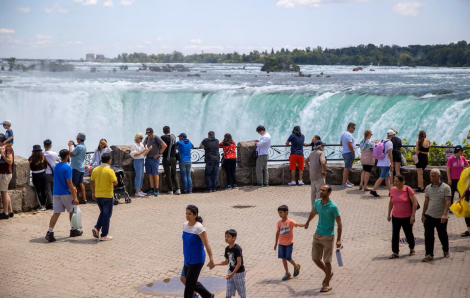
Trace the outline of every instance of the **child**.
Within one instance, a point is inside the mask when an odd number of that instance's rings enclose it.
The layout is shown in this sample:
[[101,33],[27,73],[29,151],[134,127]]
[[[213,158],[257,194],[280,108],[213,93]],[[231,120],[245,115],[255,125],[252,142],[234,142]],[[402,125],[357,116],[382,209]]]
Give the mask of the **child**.
[[246,277],[244,265],[243,260],[242,250],[240,246],[235,243],[237,236],[237,232],[232,229],[225,231],[225,241],[228,245],[225,250],[225,260],[226,261],[214,264],[217,266],[224,265],[229,265],[228,275],[225,277],[227,281],[226,292],[226,296],[227,298],[235,296],[235,291],[237,291],[241,298],[246,298],[246,290],[245,281]]
[[[288,268],[287,260],[294,266],[294,277],[298,276],[300,271],[301,265],[296,263],[292,258],[293,244],[294,241],[293,236],[293,227],[304,227],[304,224],[299,224],[292,220],[288,218],[288,206],[282,204],[278,209],[279,216],[281,217],[277,224],[276,242],[274,248],[275,251],[278,246],[278,258],[282,259],[283,263],[286,273],[282,280],[284,281],[292,278]],[[279,240],[279,246],[277,245]]]
[[7,120],[5,120],[2,124],[4,125],[2,126],[6,129],[5,136],[5,141],[1,142],[0,141],[0,146],[12,146],[13,144],[13,132],[11,129],[11,121]]

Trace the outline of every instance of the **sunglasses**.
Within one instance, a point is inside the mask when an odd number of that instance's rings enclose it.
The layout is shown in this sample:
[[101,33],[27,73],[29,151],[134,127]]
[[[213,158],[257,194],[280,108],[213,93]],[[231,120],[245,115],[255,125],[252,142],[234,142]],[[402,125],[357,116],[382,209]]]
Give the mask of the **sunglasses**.
[[152,134],[151,132],[146,132],[147,135]]

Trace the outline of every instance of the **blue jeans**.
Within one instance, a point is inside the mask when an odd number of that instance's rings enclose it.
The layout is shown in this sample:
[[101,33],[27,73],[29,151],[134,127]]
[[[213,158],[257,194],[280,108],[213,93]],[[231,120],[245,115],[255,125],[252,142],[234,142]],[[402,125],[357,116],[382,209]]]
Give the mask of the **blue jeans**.
[[[205,174],[207,190],[212,190],[216,189],[218,182],[218,181],[219,161],[209,161],[207,163],[206,161]],[[213,180],[211,177],[212,173],[213,175]]]
[[142,187],[143,180],[144,176],[144,159],[134,159],[133,165],[134,165],[135,172],[134,189],[141,189]]
[[109,229],[110,223],[110,219],[112,215],[113,207],[113,198],[96,198],[96,202],[100,210],[100,214],[96,225],[95,226],[96,229],[99,230],[101,229],[101,236],[103,237],[107,236]]
[[183,191],[187,192],[191,190],[192,192],[192,188],[191,169],[191,161],[180,161],[179,164],[180,172],[182,180],[182,187]]
[[292,260],[293,244],[287,245],[288,246],[284,245],[278,244],[278,258],[283,259],[285,259],[289,261]]

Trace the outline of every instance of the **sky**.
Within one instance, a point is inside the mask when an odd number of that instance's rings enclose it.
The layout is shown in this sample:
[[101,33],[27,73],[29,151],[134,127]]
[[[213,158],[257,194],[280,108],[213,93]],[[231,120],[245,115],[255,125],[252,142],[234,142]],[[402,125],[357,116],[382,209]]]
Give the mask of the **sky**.
[[289,49],[310,47],[337,48],[371,43],[376,45],[445,44],[462,40],[470,41],[470,0],[0,0],[0,57],[67,59],[85,58],[86,53],[103,54],[110,59],[121,53],[143,52],[148,54],[169,53],[175,50],[188,54],[199,53],[224,53],[231,52],[248,53],[252,51],[277,50],[283,47]]

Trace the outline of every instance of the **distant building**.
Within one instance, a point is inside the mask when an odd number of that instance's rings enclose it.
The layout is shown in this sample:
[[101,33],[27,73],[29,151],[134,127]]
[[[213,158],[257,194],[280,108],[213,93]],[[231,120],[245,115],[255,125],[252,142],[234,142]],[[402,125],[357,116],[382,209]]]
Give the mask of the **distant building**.
[[95,55],[92,53],[88,54],[86,54],[86,59],[87,61],[91,61],[95,60]]
[[96,56],[96,60],[105,60],[105,56],[101,54],[97,54]]

